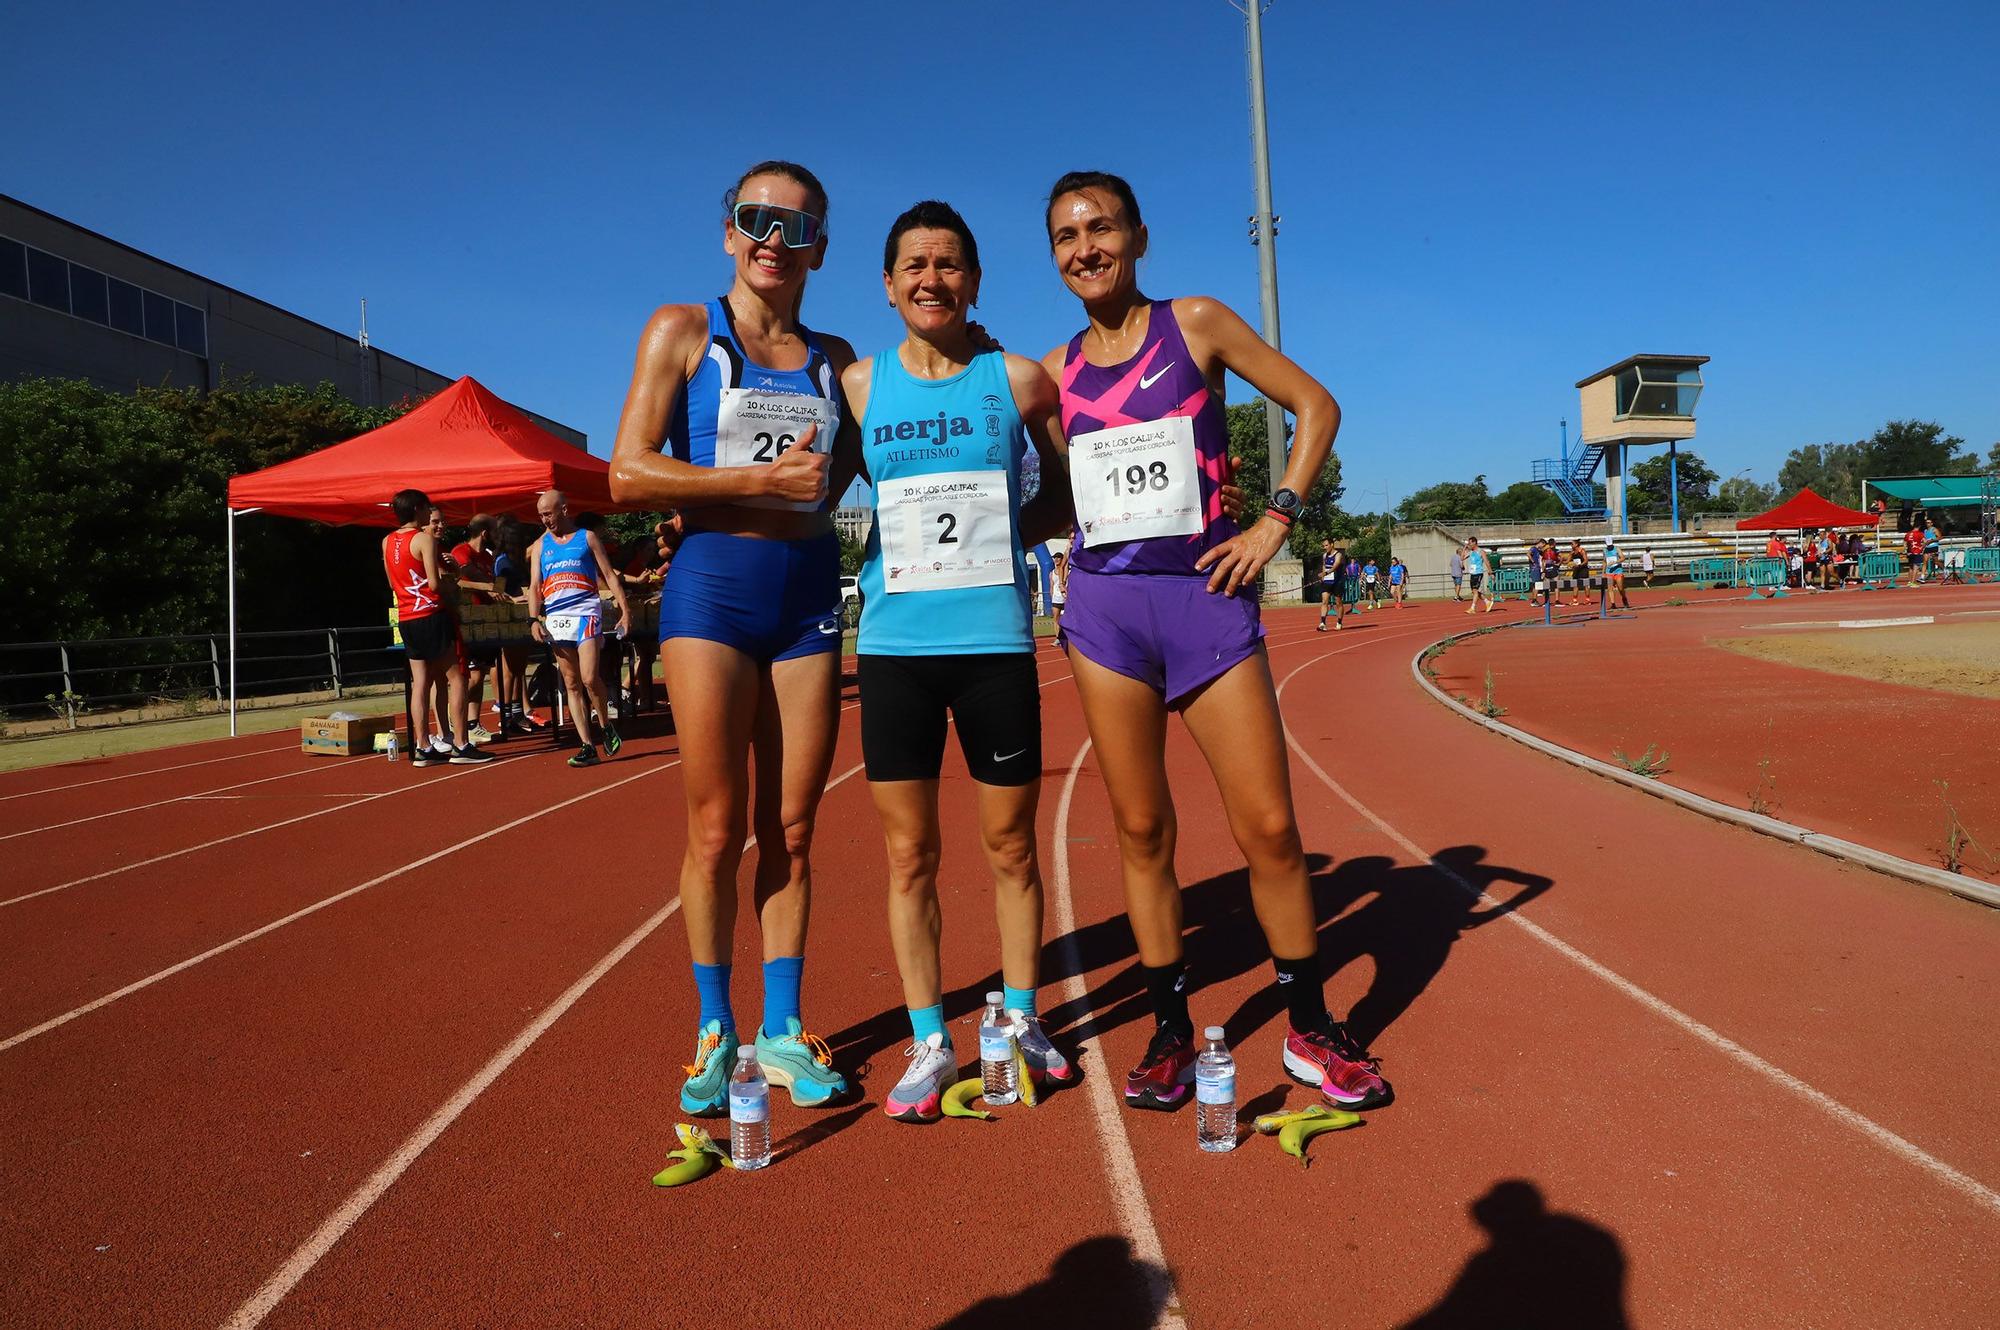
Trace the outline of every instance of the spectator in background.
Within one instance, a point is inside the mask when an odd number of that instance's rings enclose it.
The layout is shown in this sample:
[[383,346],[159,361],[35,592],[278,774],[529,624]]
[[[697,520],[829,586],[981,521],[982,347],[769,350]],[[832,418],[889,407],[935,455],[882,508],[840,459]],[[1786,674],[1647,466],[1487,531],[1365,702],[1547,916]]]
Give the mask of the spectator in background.
[[1056,550],[1052,558],[1050,582],[1048,590],[1049,607],[1055,626],[1059,630],[1066,605],[1069,568],[1066,547]]
[[[581,748],[567,763],[576,769],[598,764],[591,714],[593,704],[608,754],[616,755],[622,746],[598,663],[602,636],[602,595],[608,569],[615,567],[603,542],[590,529],[571,524],[565,495],[553,489],[540,495],[537,506],[545,531],[530,552],[529,593],[535,639],[552,643]],[[630,621],[622,585],[609,582],[621,623]]]
[[[531,733],[544,728],[525,705],[526,674],[530,648],[526,642],[511,641],[501,647],[499,680],[496,690],[496,711],[500,716],[503,730],[510,725]],[[495,595],[514,604],[527,605],[526,586],[529,563],[526,550],[530,529],[510,515],[502,518],[498,526],[494,565]]]
[[1362,568],[1362,578],[1369,609],[1380,609],[1379,591],[1380,569],[1372,555]]
[[[420,490],[406,489],[395,493],[390,505],[401,525],[382,541],[385,574],[395,597],[399,626],[412,678],[410,753],[412,767],[424,767],[440,761],[473,766],[493,759],[468,743],[462,728],[464,676],[456,661],[453,626],[445,607],[445,584],[437,542],[427,529],[433,506]],[[447,705],[440,714],[459,720],[448,755],[440,758],[429,744],[429,697],[434,680],[442,676],[447,686]]]
[[1528,565],[1530,580],[1530,604],[1537,606],[1543,605],[1548,600],[1549,586],[1544,550],[1541,542],[1530,543],[1528,555]]
[[1917,584],[1923,580],[1923,539],[1921,526],[1913,524],[1904,535],[1903,540],[1911,585]]
[[630,627],[618,605],[625,603],[602,604],[609,597],[614,583],[624,590],[620,574],[621,546],[601,513],[585,512],[575,519],[576,529],[586,531],[597,538],[605,552],[605,561],[599,566],[600,594],[603,639],[597,654],[598,672],[604,688],[610,712],[599,717],[600,723],[620,717],[620,700],[623,695],[622,672],[625,656],[625,640],[631,636]]
[[639,714],[654,709],[654,665],[657,655],[657,612],[660,590],[671,557],[659,535],[666,522],[659,522],[648,536],[632,540],[619,576],[635,618],[625,634],[622,650],[628,667],[628,689],[624,705]]
[[[467,528],[466,539],[452,547],[450,557],[457,570],[457,583],[468,603],[478,606],[493,605],[495,592],[493,538],[494,518],[481,512],[473,517]],[[493,736],[480,723],[486,678],[494,672],[499,661],[499,647],[490,643],[482,643],[464,651],[467,669],[466,721],[468,738],[475,744],[489,743]]]
[[1941,534],[1938,528],[1927,520],[1922,525],[1924,565],[1925,577],[1929,579],[1940,575],[1941,547]]
[[1449,564],[1450,577],[1453,585],[1453,598],[1455,602],[1462,600],[1462,590],[1466,572],[1466,547],[1462,544],[1455,547],[1450,557]]
[[1799,544],[1799,550],[1801,558],[1801,587],[1816,584],[1819,574],[1819,561],[1818,532],[1810,530],[1803,532]]
[[[442,612],[449,617],[454,659],[462,677],[467,670],[467,660],[458,616],[460,592],[456,580],[456,567],[446,552],[450,546],[441,509],[433,506],[423,527],[438,552],[440,573],[443,586]],[[458,726],[448,709],[451,704],[447,678],[435,675],[430,695],[418,703],[431,709],[430,740],[433,751],[440,760],[449,760],[451,747],[445,735],[458,732]]]
[[1393,603],[1399,610],[1405,607],[1405,597],[1407,570],[1400,557],[1392,554],[1391,561],[1388,571],[1388,579]]
[[1646,588],[1650,589],[1656,568],[1654,552],[1649,546],[1641,549],[1641,567],[1643,584]]
[[1321,609],[1316,631],[1325,632],[1329,611],[1333,613],[1336,630],[1344,629],[1344,602],[1341,592],[1340,582],[1346,559],[1345,550],[1337,546],[1332,539],[1322,539],[1322,568],[1320,577]]

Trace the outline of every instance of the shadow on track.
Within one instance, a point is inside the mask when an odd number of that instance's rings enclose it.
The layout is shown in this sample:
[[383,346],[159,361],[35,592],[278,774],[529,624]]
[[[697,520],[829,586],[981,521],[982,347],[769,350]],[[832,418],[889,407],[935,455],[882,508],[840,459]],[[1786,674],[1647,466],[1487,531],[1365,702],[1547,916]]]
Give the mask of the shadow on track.
[[1487,1233],[1487,1245],[1469,1258],[1454,1284],[1435,1305],[1397,1330],[1507,1330],[1528,1325],[1546,1330],[1630,1330],[1625,1305],[1625,1257],[1615,1233],[1579,1216],[1549,1211],[1540,1189],[1524,1179],[1501,1180],[1469,1206],[1472,1217]]
[[1150,1330],[1166,1303],[1168,1286],[1164,1269],[1133,1257],[1128,1240],[1121,1237],[1099,1236],[1074,1244],[1057,1256],[1045,1278],[1013,1294],[982,1300],[952,1318],[938,1323],[934,1330],[1019,1330],[1023,1327],[1089,1326],[1096,1330]]
[[[1554,885],[1550,878],[1484,862],[1485,847],[1462,844],[1442,850],[1428,864],[1400,867],[1384,856],[1364,856],[1335,865],[1323,854],[1307,854],[1323,974],[1330,979],[1362,956],[1374,963],[1370,988],[1344,1018],[1352,1034],[1367,1046],[1414,1003],[1444,966],[1459,935],[1522,906]],[[1182,888],[1187,956],[1194,990],[1230,980],[1268,963],[1268,950],[1252,910],[1246,870],[1238,869]],[[1079,1041],[1151,1015],[1140,968],[1131,963],[1088,992],[1080,1003],[1065,1003],[1044,1013],[1044,1026]],[[1137,952],[1127,918],[1121,915],[1077,929],[1072,936],[1078,964],[1085,974],[1133,958]],[[1232,1042],[1239,1042],[1283,1012],[1276,985],[1260,986],[1224,1023]],[[1484,892],[1500,882],[1516,883],[1522,890],[1491,908],[1480,908],[1451,875]],[[1044,950],[1044,985],[1055,985],[1073,973],[1060,939]]]

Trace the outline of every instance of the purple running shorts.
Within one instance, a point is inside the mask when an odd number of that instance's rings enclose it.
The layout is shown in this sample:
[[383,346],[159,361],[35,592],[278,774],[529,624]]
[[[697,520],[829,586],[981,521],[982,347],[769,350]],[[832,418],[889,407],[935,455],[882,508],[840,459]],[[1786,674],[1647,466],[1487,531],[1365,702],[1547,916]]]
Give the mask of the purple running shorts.
[[1193,693],[1253,654],[1264,636],[1257,601],[1246,595],[1231,597],[1207,591],[1207,576],[1091,573],[1072,566],[1068,590],[1068,604],[1060,626],[1062,641],[1096,664],[1144,683],[1160,693],[1168,706],[1177,707]]

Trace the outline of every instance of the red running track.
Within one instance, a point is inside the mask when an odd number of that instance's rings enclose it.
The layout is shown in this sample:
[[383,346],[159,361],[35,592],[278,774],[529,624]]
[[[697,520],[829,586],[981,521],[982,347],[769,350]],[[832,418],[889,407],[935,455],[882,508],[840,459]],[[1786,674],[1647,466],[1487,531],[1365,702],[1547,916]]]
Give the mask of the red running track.
[[[1433,607],[1365,616],[1349,632],[1315,635],[1308,615],[1270,615],[1334,1003],[1371,1037],[1400,1096],[1358,1130],[1319,1138],[1307,1172],[1260,1138],[1221,1158],[1195,1151],[1191,1117],[1098,1110],[1147,1035],[1106,806],[1062,659],[1046,649],[1044,842],[1051,920],[1044,1001],[1060,1040],[1081,1048],[1087,1083],[997,1121],[905,1128],[878,1113],[908,1034],[882,922],[881,850],[848,711],[821,822],[807,1014],[866,1088],[860,1104],[817,1114],[778,1107],[783,1157],[769,1172],[657,1191],[693,1009],[674,891],[682,818],[671,737],[639,736],[620,761],[573,773],[541,753],[472,773],[270,756],[319,771],[275,784],[289,806],[244,816],[221,799],[101,819],[151,828],[101,844],[57,830],[8,841],[22,883],[57,883],[277,821],[312,794],[340,809],[1,907],[0,1284],[12,1324],[93,1326],[694,1324],[726,1301],[741,1324],[1269,1324],[1486,1325],[1501,1306],[1531,1324],[1949,1326],[2000,1318],[1989,1253],[2000,1232],[2000,1147],[1986,1127],[2000,1063],[1988,1026],[2000,992],[2000,921],[1990,912],[1681,812],[1472,728],[1415,689],[1410,654],[1460,620]],[[1172,743],[1198,1019],[1228,1022],[1247,1109],[1306,1100],[1277,1073],[1281,1029],[1239,869],[1204,769],[1178,733]],[[954,758],[945,787],[948,1006],[961,1046],[998,949],[964,778]],[[32,827],[107,810],[97,785],[33,797]],[[745,928],[738,1011],[755,1020],[754,940]],[[224,783],[209,765],[171,773],[188,790]],[[129,779],[132,805],[159,797],[162,776]],[[261,757],[220,767],[236,780],[263,773]],[[51,785],[108,771],[39,773]]]

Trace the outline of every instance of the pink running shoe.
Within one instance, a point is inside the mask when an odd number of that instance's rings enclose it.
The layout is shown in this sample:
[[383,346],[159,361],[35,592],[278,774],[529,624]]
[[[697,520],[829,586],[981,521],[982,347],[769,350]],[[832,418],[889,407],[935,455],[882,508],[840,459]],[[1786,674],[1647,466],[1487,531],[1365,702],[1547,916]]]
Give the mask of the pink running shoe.
[[905,1073],[885,1099],[884,1112],[894,1120],[914,1124],[932,1123],[940,1119],[943,1091],[949,1087],[956,1065],[955,1055],[941,1034],[932,1033],[922,1042],[914,1042],[904,1050],[912,1059]]
[[1332,1105],[1349,1110],[1371,1109],[1387,1104],[1394,1097],[1390,1085],[1379,1075],[1379,1062],[1358,1045],[1339,1022],[1334,1022],[1328,1032],[1289,1030],[1284,1052],[1284,1066],[1288,1074],[1306,1084],[1314,1085]]

